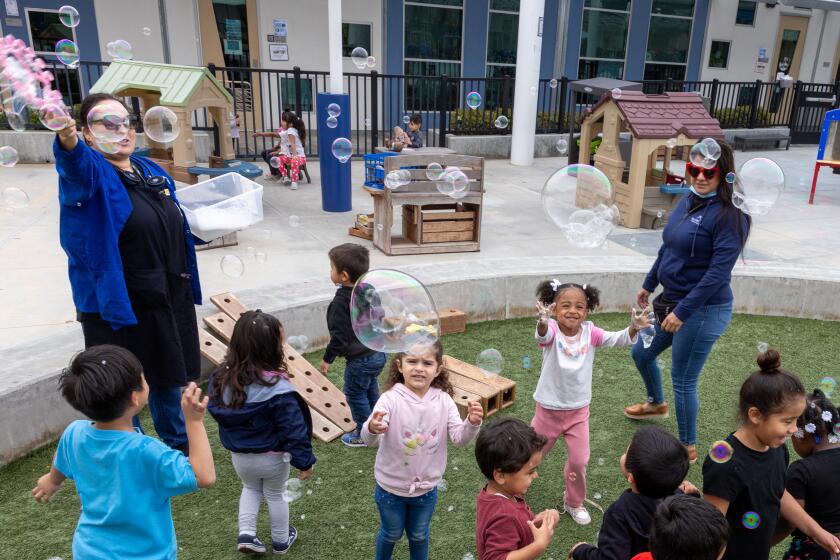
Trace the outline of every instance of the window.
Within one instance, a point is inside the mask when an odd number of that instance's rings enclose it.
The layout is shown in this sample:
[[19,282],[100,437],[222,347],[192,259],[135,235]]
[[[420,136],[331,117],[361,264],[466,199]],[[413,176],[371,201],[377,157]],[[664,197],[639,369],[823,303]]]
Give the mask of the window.
[[[463,9],[463,0],[413,0],[405,3],[404,10],[405,32],[405,47],[404,66],[406,76],[443,76],[461,77]],[[420,110],[438,110],[439,82],[432,80],[411,80],[406,78],[405,111]],[[447,96],[447,102],[450,107],[458,106],[457,84],[453,82]]]
[[622,78],[624,68],[631,4],[630,0],[586,0],[584,7],[581,37],[578,78],[583,79],[598,77]]
[[65,26],[60,22],[58,11],[52,11],[29,9],[27,7],[26,12],[29,30],[31,37],[33,50],[39,53],[55,53],[55,45],[59,40],[66,39],[75,41],[74,29]]
[[[218,32],[221,40],[225,65],[229,67],[242,67],[246,68],[250,66],[250,56],[247,12],[244,0],[217,0],[212,3]],[[238,72],[229,72],[230,79],[241,80],[250,80],[250,77]]]
[[692,19],[694,8],[694,0],[653,0],[649,30],[644,77],[645,80],[662,80],[666,79],[683,80],[685,76],[692,28]]
[[709,68],[727,68],[730,45],[730,41],[712,41],[708,64]]
[[342,55],[345,57],[350,57],[353,50],[358,47],[362,47],[367,51],[369,55],[373,54],[371,50],[371,24],[346,23],[342,23]]
[[[518,32],[518,17],[519,0],[492,0],[489,14],[486,64],[486,74],[487,78],[515,77],[515,72]],[[509,92],[502,91],[505,83],[501,80],[488,80],[485,87],[484,98],[484,104],[486,108],[493,109],[505,103],[509,104],[510,98]],[[511,81],[508,86],[512,88]]]
[[753,0],[739,0],[736,15],[736,25],[743,25],[754,26],[757,2]]
[[491,10],[506,11],[518,12],[519,10],[520,0],[491,0],[490,7]]
[[[282,108],[295,110],[295,96],[296,94],[294,78],[284,78],[281,78],[281,94]],[[301,79],[301,106],[297,112],[299,113],[313,110],[313,106],[312,83],[311,79]]]

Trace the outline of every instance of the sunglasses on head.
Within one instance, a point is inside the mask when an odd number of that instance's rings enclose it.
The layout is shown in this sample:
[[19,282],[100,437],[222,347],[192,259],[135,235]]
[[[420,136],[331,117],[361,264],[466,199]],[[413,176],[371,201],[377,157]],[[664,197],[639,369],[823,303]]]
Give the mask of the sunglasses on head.
[[686,166],[686,169],[689,175],[693,178],[698,178],[701,173],[707,180],[713,178],[717,172],[719,168],[715,167],[709,169],[699,166],[693,165],[695,164],[689,162]]

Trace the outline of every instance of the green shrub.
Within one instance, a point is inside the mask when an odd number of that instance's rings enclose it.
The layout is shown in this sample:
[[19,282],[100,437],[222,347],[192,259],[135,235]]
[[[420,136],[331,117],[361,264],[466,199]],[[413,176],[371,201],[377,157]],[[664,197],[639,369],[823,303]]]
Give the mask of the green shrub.
[[[713,116],[720,122],[722,126],[739,127],[749,125],[750,113],[751,109],[750,105],[740,105],[735,107],[718,109],[713,112]],[[759,107],[756,109],[755,126],[767,126],[771,121],[771,115],[765,108]]]

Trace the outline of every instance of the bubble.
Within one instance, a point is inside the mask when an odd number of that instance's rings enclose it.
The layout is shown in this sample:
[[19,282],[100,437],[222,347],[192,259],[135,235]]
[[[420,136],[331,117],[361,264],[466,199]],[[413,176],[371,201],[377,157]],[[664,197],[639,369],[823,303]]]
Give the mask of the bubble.
[[302,521],[305,520],[305,514],[301,514],[300,518]]
[[568,475],[569,480],[573,482],[577,480],[577,475],[574,471],[570,471]]
[[411,182],[412,178],[411,170],[407,169],[402,169],[397,172],[397,176],[399,181],[402,186],[407,185]]
[[758,528],[761,522],[760,516],[757,512],[749,511],[742,516],[742,525],[747,529],[752,530]]
[[326,120],[326,124],[328,128],[335,129],[338,125],[338,120],[337,118],[333,116],[329,116]]
[[454,505],[449,505],[447,508],[447,512],[451,512],[455,510]]
[[103,142],[109,142],[114,143],[119,142],[127,137],[129,129],[129,116],[125,107],[119,102],[112,100],[108,100],[98,104],[88,113],[87,122],[87,127],[96,140]]
[[671,149],[672,149],[676,147],[678,142],[676,138],[670,138],[666,141],[665,146]]
[[180,133],[180,124],[177,116],[170,108],[163,106],[156,106],[146,111],[143,121],[143,126],[146,137],[156,142],[163,143],[169,143],[175,140]]
[[600,493],[596,492],[593,495],[593,499],[598,500],[602,499],[603,496]]
[[587,86],[585,87],[584,88],[584,92],[589,93],[591,93],[593,91],[591,87]]
[[785,176],[781,168],[772,160],[765,158],[753,158],[744,163],[737,172],[737,177],[733,187],[732,200],[733,204],[744,212],[753,216],[767,214],[779,199],[785,187]]
[[297,335],[295,336],[288,337],[287,342],[294,350],[300,354],[304,354],[308,350],[309,346],[309,340],[307,336],[303,335]]
[[551,89],[555,89],[558,85],[558,80],[556,79],[551,79],[549,82],[549,86]]
[[399,171],[390,171],[385,177],[384,181],[384,186],[389,189],[393,190],[403,186],[403,185]]
[[330,103],[327,107],[327,112],[329,117],[334,117],[336,118],[340,116],[341,112],[341,106],[336,103]]
[[367,65],[368,53],[366,49],[362,47],[357,47],[352,50],[351,55],[351,59],[354,65],[359,69],[364,69]]
[[379,222],[376,226],[376,228],[378,231],[382,231],[384,229],[384,225],[380,223]]
[[366,66],[369,68],[374,68],[376,65],[376,60],[374,56],[368,56],[366,60]]
[[291,454],[287,452],[283,452],[281,456],[281,460],[285,463],[290,463],[291,459]]
[[245,268],[244,262],[237,256],[233,255],[224,255],[220,262],[220,266],[223,273],[228,277],[237,278],[243,275]]
[[285,502],[290,503],[300,498],[303,494],[303,484],[301,480],[297,478],[291,478],[286,481],[282,497]]
[[453,168],[449,167],[445,172],[442,180],[452,184],[452,195],[463,195],[461,196],[455,196],[455,198],[463,198],[467,193],[469,189],[469,179],[464,172],[457,168]]
[[148,27],[143,27],[142,32],[144,36],[151,36],[152,32],[150,28]]
[[444,174],[444,169],[441,164],[436,162],[432,162],[427,165],[426,170],[426,176],[429,181],[437,181],[441,180]]
[[309,489],[306,490],[306,495],[311,495],[313,494],[313,490]]
[[23,209],[29,205],[29,198],[26,192],[17,187],[6,187],[2,193],[2,198],[3,202],[8,208],[15,209]]
[[612,98],[617,100],[621,98],[622,94],[622,90],[621,89],[616,87],[611,90],[611,94]]
[[573,164],[565,167],[554,173],[546,182],[542,190],[542,203],[545,214],[561,230],[568,241],[575,246],[585,248],[596,248],[604,244],[619,218],[618,208],[612,203],[612,187],[608,178],[599,170],[592,166],[581,164]]
[[659,210],[657,213],[656,217],[659,219],[663,218],[664,214],[663,211]]
[[758,353],[762,354],[766,353],[769,348],[769,346],[767,342],[759,342],[757,345],[757,349]]
[[340,137],[333,141],[331,149],[333,156],[341,163],[346,163],[352,157],[353,147],[351,142],[348,138]]
[[712,461],[720,464],[728,462],[732,458],[734,451],[731,445],[727,442],[723,440],[720,440],[713,443],[709,451],[709,456]]
[[410,121],[410,115],[407,114],[403,116],[403,123],[407,125]]
[[479,369],[481,369],[485,376],[491,376],[500,374],[503,371],[504,361],[502,354],[495,348],[490,348],[481,351],[478,355],[476,360],[476,364]]
[[65,5],[59,9],[59,18],[61,23],[67,27],[74,28],[78,26],[80,22],[79,12],[73,6]]
[[300,223],[300,219],[299,216],[295,215],[291,215],[289,218],[289,225],[294,228],[299,227]]
[[16,149],[10,146],[4,146],[0,148],[0,166],[7,167],[14,167],[18,162],[19,158],[18,153]]
[[705,138],[700,142],[706,146],[706,151],[708,155],[708,158],[715,160],[715,162],[720,158],[721,154],[721,150],[720,146],[716,140],[712,138]]
[[414,277],[399,271],[387,269],[370,270],[359,279],[353,289],[350,306],[352,328],[360,342],[370,349],[390,353],[414,350],[421,353],[438,339],[439,319],[434,301],[425,286]]
[[269,159],[269,165],[273,168],[278,169],[280,168],[282,164],[281,159],[279,156],[275,156]]
[[62,39],[56,43],[55,48],[56,56],[61,63],[67,66],[75,68],[78,64],[80,56],[78,46],[72,40]]
[[448,490],[448,484],[446,480],[442,478],[438,484],[437,488],[440,492],[444,492]]
[[529,356],[523,356],[522,359],[522,368],[526,370],[530,369],[531,365],[531,360]]
[[133,48],[130,43],[121,39],[115,40],[117,41],[109,42],[106,46],[106,52],[114,60],[133,60]]
[[509,119],[504,115],[499,115],[495,120],[495,127],[499,129],[504,129],[508,127],[509,123]]
[[39,109],[39,119],[43,126],[53,131],[60,131],[66,127],[68,120],[68,115],[63,105],[56,103],[46,103]]
[[736,179],[736,175],[734,172],[730,172],[726,174],[725,180],[727,183],[734,184]]
[[599,458],[597,459],[597,463],[599,466],[603,466],[605,463],[605,459],[603,458]]
[[472,91],[467,94],[466,99],[466,104],[470,109],[474,110],[481,106],[482,98],[480,94],[476,91]]
[[115,142],[107,142],[103,141],[95,140],[96,147],[103,153],[110,154],[116,154],[120,149],[120,144]]
[[819,381],[819,386],[822,391],[826,396],[830,398],[832,396],[833,392],[836,387],[837,383],[835,379],[831,377],[824,377]]
[[563,156],[567,155],[568,151],[568,141],[566,136],[559,138],[555,144],[555,148],[559,154]]

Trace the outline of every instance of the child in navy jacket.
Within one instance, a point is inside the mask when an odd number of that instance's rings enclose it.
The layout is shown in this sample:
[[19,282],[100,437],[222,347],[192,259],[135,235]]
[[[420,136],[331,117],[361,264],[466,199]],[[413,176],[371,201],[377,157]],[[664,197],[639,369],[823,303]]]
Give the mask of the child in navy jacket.
[[289,483],[290,464],[300,471],[299,480],[310,478],[315,460],[311,447],[312,423],[308,407],[290,383],[283,352],[283,329],[277,318],[258,310],[243,313],[235,326],[225,363],[212,374],[209,382],[210,402],[209,411],[219,425],[219,435],[223,446],[231,452],[234,469],[243,483],[239,512],[239,534],[237,547],[240,551],[262,553],[267,550],[256,534],[257,517],[263,496],[267,500],[271,524],[272,549],[275,554],[285,554],[298,536],[296,529],[289,525],[289,501],[299,487],[299,482]]

